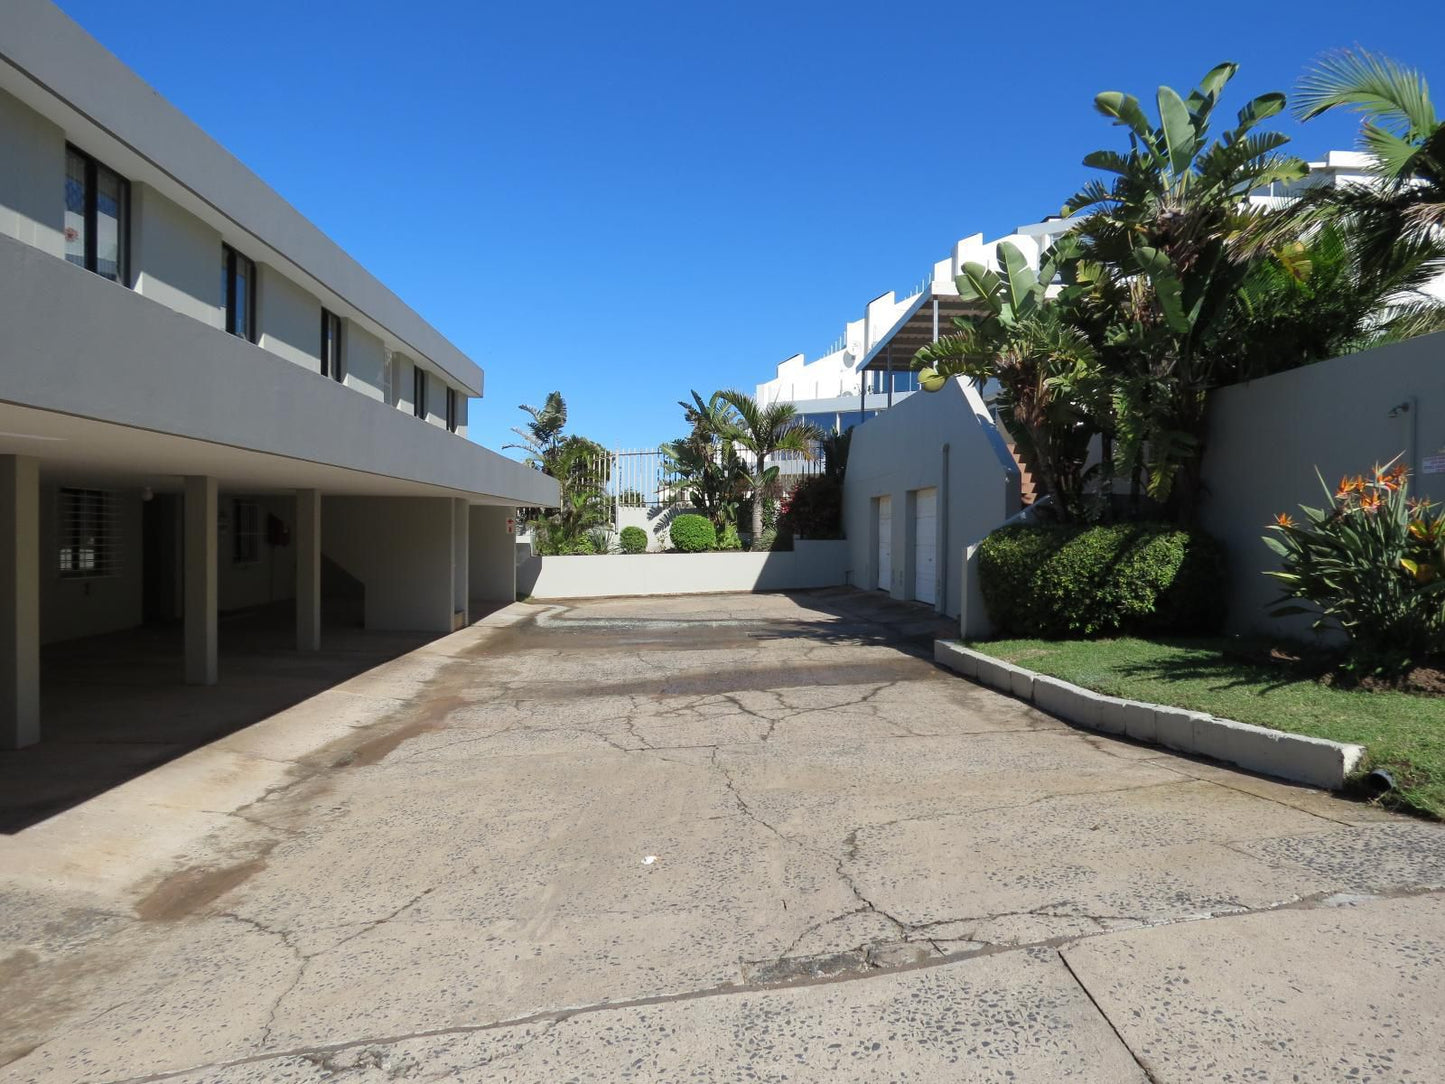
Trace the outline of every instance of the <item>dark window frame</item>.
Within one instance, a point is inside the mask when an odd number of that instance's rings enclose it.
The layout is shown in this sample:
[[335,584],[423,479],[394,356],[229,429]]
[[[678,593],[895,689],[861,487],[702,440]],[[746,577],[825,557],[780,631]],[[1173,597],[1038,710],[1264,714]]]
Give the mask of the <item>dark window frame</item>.
[[455,388],[448,386],[446,390],[446,427],[448,432],[457,433],[458,425],[458,401],[459,397]]
[[345,371],[343,349],[343,321],[338,315],[323,307],[321,311],[320,350],[320,371],[322,375],[341,383],[345,380]]
[[424,420],[427,416],[427,375],[426,370],[419,366],[413,365],[413,415]]
[[[232,504],[232,564],[254,564],[260,562],[262,534],[261,519],[261,509],[258,502],[238,497]],[[249,521],[243,531],[243,508],[246,512],[245,519]]]
[[[116,494],[107,490],[80,487],[64,486],[58,492],[56,556],[59,576],[63,579],[92,579],[111,578],[118,574],[115,564],[117,545],[114,503]],[[89,551],[89,567],[82,567],[82,554]],[[93,540],[90,546],[85,545],[88,529]],[[69,502],[74,502],[75,508],[66,508]]]
[[[257,276],[255,261],[223,242],[225,329],[228,334],[234,335],[254,344],[258,336],[256,316]],[[249,273],[247,277],[248,289],[246,297],[246,329],[244,334],[236,330],[236,296],[237,268],[240,263],[245,264]]]
[[120,206],[122,210],[122,219],[118,233],[119,248],[115,281],[128,288],[132,288],[131,273],[131,184],[129,179],[68,141],[65,145],[67,155],[74,153],[85,165],[83,218],[85,231],[83,269],[98,274],[98,183],[100,169],[116,177],[120,187]]

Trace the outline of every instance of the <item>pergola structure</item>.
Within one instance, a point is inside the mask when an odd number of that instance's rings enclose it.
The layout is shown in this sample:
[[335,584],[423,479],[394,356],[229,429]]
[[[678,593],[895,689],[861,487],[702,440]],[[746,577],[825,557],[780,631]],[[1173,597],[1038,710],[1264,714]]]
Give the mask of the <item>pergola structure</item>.
[[[980,310],[976,302],[966,301],[954,293],[940,293],[935,288],[919,294],[904,314],[866,355],[858,371],[862,373],[879,371],[890,373],[911,371],[913,359],[918,350],[952,331],[954,317],[977,314]],[[865,375],[860,382],[860,410],[866,410],[868,380]],[[893,383],[891,377],[887,381],[887,406],[893,406]]]

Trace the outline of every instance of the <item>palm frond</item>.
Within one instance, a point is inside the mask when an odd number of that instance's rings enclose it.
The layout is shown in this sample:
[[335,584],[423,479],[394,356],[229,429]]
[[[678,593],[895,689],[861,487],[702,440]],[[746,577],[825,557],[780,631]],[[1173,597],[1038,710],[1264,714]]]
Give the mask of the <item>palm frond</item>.
[[1344,107],[1373,116],[1385,124],[1404,127],[1406,139],[1423,139],[1439,125],[1423,74],[1390,58],[1365,50],[1344,50],[1320,58],[1298,84],[1296,112],[1300,119],[1307,120],[1335,108]]

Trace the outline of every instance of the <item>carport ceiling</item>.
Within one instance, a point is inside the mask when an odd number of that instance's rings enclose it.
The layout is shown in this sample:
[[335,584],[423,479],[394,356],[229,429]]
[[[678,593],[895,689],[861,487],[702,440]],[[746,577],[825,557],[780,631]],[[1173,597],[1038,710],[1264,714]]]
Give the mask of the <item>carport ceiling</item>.
[[158,492],[180,490],[184,475],[215,476],[221,488],[235,492],[259,493],[317,489],[328,495],[439,497],[463,498],[475,503],[490,503],[476,495],[428,484],[275,455],[0,402],[0,453],[38,457],[43,479],[60,484],[109,484],[118,486],[149,487]]

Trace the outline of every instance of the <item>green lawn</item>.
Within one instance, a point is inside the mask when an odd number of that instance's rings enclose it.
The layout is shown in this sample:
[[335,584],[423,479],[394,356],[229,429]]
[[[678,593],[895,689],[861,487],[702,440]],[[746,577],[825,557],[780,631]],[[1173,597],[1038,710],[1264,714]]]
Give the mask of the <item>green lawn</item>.
[[973,649],[1105,694],[1180,707],[1265,727],[1366,745],[1369,766],[1390,769],[1399,788],[1393,799],[1403,807],[1445,820],[1445,698],[1392,692],[1347,691],[1328,687],[1285,666],[1252,663],[1224,655],[1221,640],[1146,640],[1124,638],[1109,640],[1069,641],[1009,640],[969,643]]

